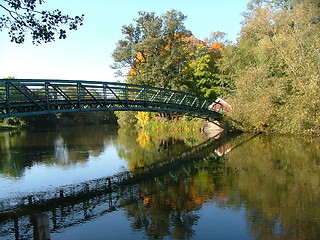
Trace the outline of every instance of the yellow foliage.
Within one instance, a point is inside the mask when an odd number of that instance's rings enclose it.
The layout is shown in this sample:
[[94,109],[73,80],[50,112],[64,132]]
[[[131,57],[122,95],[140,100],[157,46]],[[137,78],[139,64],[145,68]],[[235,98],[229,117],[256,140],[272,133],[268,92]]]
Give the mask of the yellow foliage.
[[144,149],[150,149],[154,146],[153,145],[150,135],[145,131],[144,130],[140,131],[136,140],[141,148]]
[[151,118],[151,113],[149,112],[138,112],[135,116],[138,120],[139,127],[140,126],[143,128],[147,125]]

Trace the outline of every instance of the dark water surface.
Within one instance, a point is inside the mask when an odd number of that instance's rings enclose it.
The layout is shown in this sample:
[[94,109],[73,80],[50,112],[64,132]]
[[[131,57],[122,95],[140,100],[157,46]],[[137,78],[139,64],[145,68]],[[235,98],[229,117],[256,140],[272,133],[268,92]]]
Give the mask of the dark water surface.
[[69,128],[47,131],[0,132],[0,239],[32,239],[35,233],[40,229],[34,226],[34,215],[42,211],[49,219],[49,230],[52,239],[211,239],[320,239],[320,138],[304,137],[292,137],[273,135],[250,135],[226,136],[209,140],[199,133],[149,133],[145,131],[136,132],[109,126],[90,126]]

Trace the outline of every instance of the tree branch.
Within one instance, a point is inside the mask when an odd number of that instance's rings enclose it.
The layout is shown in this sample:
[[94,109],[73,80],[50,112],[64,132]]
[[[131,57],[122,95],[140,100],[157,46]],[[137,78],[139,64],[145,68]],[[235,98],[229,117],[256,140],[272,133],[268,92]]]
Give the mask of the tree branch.
[[[54,34],[58,34],[60,39],[66,38],[66,30],[62,29],[58,29],[59,25],[67,25],[69,28],[69,30],[77,30],[78,25],[82,26],[83,19],[84,15],[72,18],[67,15],[62,15],[61,11],[57,9],[52,12],[46,11],[39,12],[35,9],[37,1],[29,0],[24,1],[24,6],[21,6],[21,1],[15,2],[16,1],[7,0],[9,7],[2,4],[0,4],[0,8],[4,9],[7,13],[7,16],[3,15],[0,19],[0,32],[3,27],[11,30],[8,33],[11,38],[12,42],[20,43],[24,42],[25,37],[24,33],[30,29],[33,40],[33,44],[39,44],[43,42],[47,43],[55,40]],[[43,3],[43,1],[39,1],[39,5]]]

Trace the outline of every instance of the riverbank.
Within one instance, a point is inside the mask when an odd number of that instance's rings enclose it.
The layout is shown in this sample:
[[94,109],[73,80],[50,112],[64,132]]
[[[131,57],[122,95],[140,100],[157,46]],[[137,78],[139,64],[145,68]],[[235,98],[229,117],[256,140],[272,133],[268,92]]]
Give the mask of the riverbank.
[[236,130],[243,133],[254,134],[261,134],[270,135],[272,134],[285,136],[292,137],[320,137],[320,132],[309,132],[311,133],[305,132],[300,133],[298,132],[293,133],[289,132],[284,132],[272,130],[257,130],[244,129],[240,130]]
[[0,132],[8,131],[20,129],[22,127],[18,126],[14,126],[7,125],[3,126],[0,126]]

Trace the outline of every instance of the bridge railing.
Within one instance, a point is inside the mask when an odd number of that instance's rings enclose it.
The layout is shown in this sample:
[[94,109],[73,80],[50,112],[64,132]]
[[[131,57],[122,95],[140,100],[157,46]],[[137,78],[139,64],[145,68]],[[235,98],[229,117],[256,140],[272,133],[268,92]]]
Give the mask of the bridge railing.
[[94,110],[136,110],[171,111],[201,113],[205,112],[209,115],[211,114],[208,109],[210,102],[206,99],[183,92],[147,86],[110,82],[86,81],[60,80],[45,80],[23,79],[0,79],[0,118],[13,116],[28,115],[28,113],[41,114],[69,111]]

